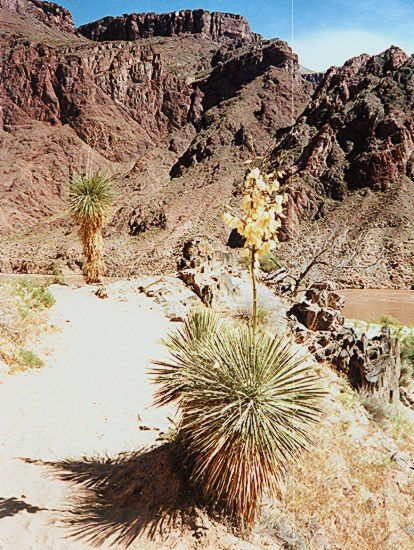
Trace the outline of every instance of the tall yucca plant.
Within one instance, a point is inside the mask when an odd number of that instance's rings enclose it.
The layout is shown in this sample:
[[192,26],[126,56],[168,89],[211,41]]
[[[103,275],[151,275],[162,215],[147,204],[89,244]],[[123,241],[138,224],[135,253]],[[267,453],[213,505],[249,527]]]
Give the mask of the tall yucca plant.
[[156,393],[156,404],[163,405],[173,401],[178,402],[181,413],[180,430],[191,467],[192,480],[199,486],[208,501],[222,505],[227,512],[232,515],[244,530],[252,526],[258,506],[263,495],[275,496],[281,476],[289,460],[297,457],[311,442],[308,433],[309,426],[319,418],[319,403],[322,392],[317,378],[306,360],[295,356],[289,343],[263,333],[258,333],[246,325],[230,326],[220,321],[214,312],[206,309],[192,312],[182,330],[170,335],[164,343],[172,355],[168,361],[157,361],[152,373],[159,387]]
[[78,225],[78,233],[82,243],[85,260],[83,272],[87,284],[99,282],[106,271],[103,256],[103,243],[102,230],[109,211],[114,201],[114,188],[112,182],[106,174],[99,172],[92,175],[86,176],[74,175],[70,182],[69,205],[71,214]]

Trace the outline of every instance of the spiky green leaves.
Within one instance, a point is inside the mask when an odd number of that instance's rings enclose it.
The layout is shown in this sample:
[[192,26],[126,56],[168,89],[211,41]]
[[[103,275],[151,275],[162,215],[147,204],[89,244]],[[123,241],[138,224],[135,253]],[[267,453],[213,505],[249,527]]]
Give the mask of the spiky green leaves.
[[69,205],[71,213],[75,219],[81,222],[92,221],[99,219],[104,219],[113,203],[115,198],[114,189],[112,182],[106,174],[102,172],[98,172],[89,176],[83,176],[77,175],[73,176],[70,183],[69,198]]
[[113,184],[106,174],[99,172],[89,176],[74,175],[70,183],[69,198],[69,206],[71,214],[78,225],[78,233],[82,244],[85,261],[83,268],[84,277],[87,283],[98,283],[105,272],[105,266],[103,258],[103,245],[102,230],[105,220],[114,201],[115,196]]
[[212,311],[207,309],[192,313],[182,330],[170,336],[165,342],[171,354],[170,361],[156,363],[157,367],[153,372],[154,379],[160,386],[156,394],[156,402],[160,405],[176,400],[182,413],[180,429],[192,466],[192,479],[201,488],[208,501],[221,504],[245,529],[252,524],[260,500],[264,493],[275,495],[281,475],[288,461],[295,458],[311,443],[308,433],[309,426],[319,418],[319,403],[323,392],[309,362],[295,355],[289,343],[262,333],[255,335],[250,327],[228,325],[220,321]]

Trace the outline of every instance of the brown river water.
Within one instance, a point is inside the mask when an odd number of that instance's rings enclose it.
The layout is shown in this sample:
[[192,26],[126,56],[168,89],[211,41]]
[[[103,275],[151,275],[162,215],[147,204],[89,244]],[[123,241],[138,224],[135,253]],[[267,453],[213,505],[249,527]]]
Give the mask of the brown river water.
[[346,318],[367,321],[378,321],[384,315],[391,316],[405,325],[414,325],[414,291],[385,289],[380,290],[366,289],[353,289],[351,290],[342,290],[337,292],[345,296],[346,303],[343,314]]

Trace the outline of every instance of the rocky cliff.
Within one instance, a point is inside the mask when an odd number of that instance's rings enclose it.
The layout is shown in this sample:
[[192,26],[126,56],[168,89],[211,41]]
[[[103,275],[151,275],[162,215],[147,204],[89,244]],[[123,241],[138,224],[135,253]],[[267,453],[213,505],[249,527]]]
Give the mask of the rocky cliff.
[[[51,270],[57,261],[77,269],[81,256],[73,226],[67,215],[65,199],[70,175],[87,170],[106,169],[112,173],[119,189],[117,206],[107,230],[108,261],[112,273],[134,273],[144,269],[159,270],[175,265],[175,252],[190,235],[199,234],[225,237],[218,209],[218,203],[229,201],[245,170],[244,163],[255,151],[260,154],[268,149],[277,130],[286,126],[304,109],[314,88],[300,77],[297,59],[287,44],[281,41],[263,41],[251,32],[246,21],[241,17],[200,11],[161,15],[142,15],[137,18],[147,30],[146,37],[131,41],[121,40],[93,41],[74,33],[57,21],[53,22],[50,14],[67,13],[48,3],[22,1],[2,2],[0,23],[3,33],[3,62],[0,69],[0,197],[1,269],[5,271]],[[45,17],[30,15],[40,6]],[[290,97],[293,91],[297,99],[293,113]]]
[[106,17],[100,20],[81,26],[78,31],[87,38],[98,41],[117,40],[131,41],[158,36],[169,37],[187,34],[196,34],[220,42],[227,42],[237,40],[245,42],[255,42],[260,40],[260,36],[252,32],[246,19],[238,15],[216,12],[211,13],[200,9],[195,11],[183,10],[165,14],[147,13],[138,13],[125,15],[118,17]]
[[291,158],[288,169],[288,176],[314,178],[323,184],[325,192],[336,197],[342,196],[346,189],[369,187],[373,189],[384,189],[401,177],[412,176],[411,167],[412,161],[414,129],[412,122],[412,97],[414,90],[413,77],[414,61],[398,48],[393,47],[379,56],[371,57],[365,55],[352,59],[341,68],[333,68],[329,70],[311,103],[292,129],[281,138],[273,154],[276,163],[286,164],[285,159]]
[[[284,170],[286,190],[290,193],[290,205],[287,229],[291,235],[300,228],[300,221],[305,218],[324,231],[328,228],[348,229],[356,237],[366,235],[365,249],[375,258],[383,257],[384,261],[371,270],[370,280],[391,277],[394,284],[411,284],[411,244],[412,234],[410,220],[412,215],[414,143],[413,105],[414,83],[414,57],[408,57],[400,48],[392,47],[382,54],[373,57],[363,55],[350,60],[341,68],[333,67],[326,74],[308,107],[289,130],[279,132],[276,145],[269,157],[267,164]],[[399,241],[403,250],[396,250]],[[363,264],[373,264],[372,259]]]

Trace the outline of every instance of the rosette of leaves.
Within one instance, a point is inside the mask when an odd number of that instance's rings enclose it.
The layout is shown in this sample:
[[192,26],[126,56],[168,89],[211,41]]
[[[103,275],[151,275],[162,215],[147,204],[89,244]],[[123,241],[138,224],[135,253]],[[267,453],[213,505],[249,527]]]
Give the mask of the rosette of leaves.
[[312,366],[305,358],[297,356],[288,341],[260,332],[256,334],[248,325],[231,325],[224,322],[210,309],[202,309],[191,313],[183,328],[172,333],[164,342],[170,353],[167,361],[157,361],[151,373],[158,386],[156,393],[156,405],[165,405],[172,402],[177,403],[180,413],[179,433],[190,469],[192,482],[200,489],[207,502],[219,506],[234,519],[243,530],[252,526],[260,501],[265,494],[273,498],[277,495],[280,479],[289,461],[298,457],[311,443],[309,427],[318,420],[320,412],[319,404],[323,393]]

